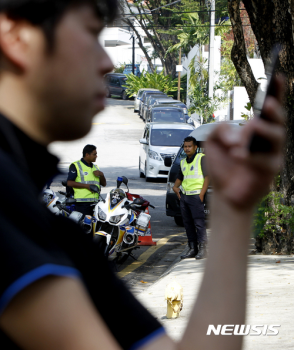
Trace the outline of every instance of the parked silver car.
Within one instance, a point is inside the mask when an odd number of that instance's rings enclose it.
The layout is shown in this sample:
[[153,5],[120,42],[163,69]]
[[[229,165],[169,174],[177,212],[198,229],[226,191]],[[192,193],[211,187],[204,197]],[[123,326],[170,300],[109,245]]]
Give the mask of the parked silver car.
[[142,96],[145,90],[146,91],[159,91],[158,89],[146,88],[141,88],[143,89],[139,89],[137,94],[134,97],[134,112],[139,112],[139,109]]

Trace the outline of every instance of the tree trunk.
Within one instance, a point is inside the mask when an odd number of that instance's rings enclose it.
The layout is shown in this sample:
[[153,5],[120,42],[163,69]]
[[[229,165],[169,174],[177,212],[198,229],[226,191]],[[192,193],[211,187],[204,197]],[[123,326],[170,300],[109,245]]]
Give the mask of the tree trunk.
[[[136,8],[138,12],[136,18],[145,34],[150,41],[154,50],[157,54],[162,64],[165,74],[174,77],[176,73],[177,56],[173,53],[166,54],[168,48],[173,44],[175,44],[179,41],[175,35],[170,35],[165,33],[161,33],[160,29],[165,30],[171,26],[171,12],[163,9],[152,11],[148,16],[145,12],[153,10],[161,6],[162,4],[161,0],[153,0],[148,2],[136,3]],[[150,66],[154,68],[149,55],[142,42],[139,39],[139,45],[145,55]],[[128,0],[124,0],[124,6],[132,14],[134,13]],[[135,32],[135,26],[132,24],[130,19],[123,20],[129,24]],[[164,25],[160,22],[165,17],[165,21]]]
[[247,91],[251,104],[253,105],[255,97],[256,92],[258,87],[258,84],[254,76],[250,65],[247,58],[247,52],[245,44],[244,34],[240,14],[240,0],[233,0],[228,2],[228,8],[230,15],[234,36],[234,42],[231,54],[231,58],[236,68],[238,74]]
[[[294,91],[294,42],[293,38],[294,34],[294,0],[242,0],[249,16],[252,28],[258,43],[261,56],[265,65],[271,58],[271,51],[274,45],[278,43],[282,45],[282,51],[279,57],[278,72],[282,73],[285,77],[287,90],[285,102],[285,108],[287,113],[285,155],[285,161],[281,171],[281,180],[280,191],[284,194],[285,204],[290,205],[294,194]],[[253,92],[257,87],[251,76],[247,80],[246,77],[248,73],[247,59],[244,55],[244,50],[239,19],[239,12],[240,0],[228,0],[228,6],[231,18],[236,42],[234,42],[242,47],[233,49],[232,58],[241,79],[249,95],[251,103],[254,101]],[[288,243],[288,252],[294,251],[293,240],[293,235],[288,227],[284,234],[284,238]]]

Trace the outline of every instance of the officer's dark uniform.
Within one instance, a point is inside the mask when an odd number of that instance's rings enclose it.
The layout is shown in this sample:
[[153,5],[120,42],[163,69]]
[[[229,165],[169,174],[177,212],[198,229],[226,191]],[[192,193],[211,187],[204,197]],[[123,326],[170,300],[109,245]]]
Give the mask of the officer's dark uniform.
[[[204,179],[207,175],[205,164],[205,156],[199,153],[195,153],[192,157],[181,160],[181,166],[177,178],[182,181],[182,190],[180,203],[181,213],[187,236],[190,249],[188,253],[181,258],[196,257],[198,259],[205,257],[206,253],[206,246],[207,240],[204,205],[199,196],[204,183]],[[198,244],[200,249],[198,253]]]

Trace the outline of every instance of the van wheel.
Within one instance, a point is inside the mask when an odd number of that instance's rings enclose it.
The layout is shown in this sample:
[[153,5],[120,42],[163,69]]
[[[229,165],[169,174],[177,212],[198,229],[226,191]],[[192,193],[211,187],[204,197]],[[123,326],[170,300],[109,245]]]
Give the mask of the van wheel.
[[184,226],[183,222],[182,217],[178,216],[176,216],[175,215],[174,220],[176,224],[177,225],[183,227]]
[[141,178],[145,178],[145,176],[143,172],[141,170],[140,165],[141,163],[139,158],[139,177]]
[[124,91],[122,95],[122,99],[125,100],[127,100],[127,95],[125,91]]

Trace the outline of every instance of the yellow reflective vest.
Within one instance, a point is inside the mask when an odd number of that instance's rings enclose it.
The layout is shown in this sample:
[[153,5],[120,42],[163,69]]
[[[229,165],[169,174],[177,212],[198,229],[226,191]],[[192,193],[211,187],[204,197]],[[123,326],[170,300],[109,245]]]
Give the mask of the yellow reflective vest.
[[200,193],[204,183],[204,176],[202,171],[201,162],[201,158],[205,155],[202,153],[198,153],[192,162],[188,164],[186,158],[182,160],[180,164],[181,166],[181,170],[183,174],[182,189],[184,194],[189,195],[201,194]]
[[[87,166],[80,160],[73,163],[75,166],[77,170],[77,177],[74,181],[85,184],[92,184],[97,185],[100,189],[100,178],[94,175],[94,171],[99,170],[99,169],[94,163],[92,168]],[[99,194],[97,193],[93,193],[87,189],[83,188],[73,188],[74,192],[74,198],[75,198],[77,202],[98,202]]]

